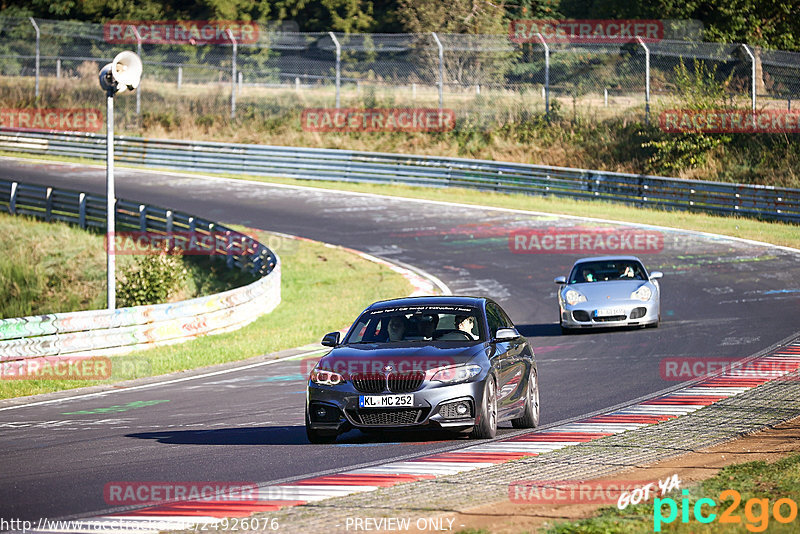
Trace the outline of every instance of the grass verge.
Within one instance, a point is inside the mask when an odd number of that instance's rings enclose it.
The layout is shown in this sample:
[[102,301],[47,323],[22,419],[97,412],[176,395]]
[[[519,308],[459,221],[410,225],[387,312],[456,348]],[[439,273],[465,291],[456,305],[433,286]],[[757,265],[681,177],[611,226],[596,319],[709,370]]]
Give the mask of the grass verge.
[[[408,295],[411,290],[410,285],[403,277],[384,266],[373,263],[345,251],[318,243],[277,238],[270,241],[266,232],[256,232],[256,238],[271,242],[279,241],[285,245],[275,249],[282,259],[282,302],[272,313],[262,316],[243,328],[232,332],[200,338],[182,344],[157,347],[112,360],[112,378],[106,381],[0,380],[0,398],[9,398],[88,386],[111,383],[124,379],[152,376],[239,360],[318,341],[324,333],[337,330],[350,323],[358,313],[369,304],[377,300]],[[124,376],[114,371],[114,361],[124,362]]]
[[[683,534],[744,532],[762,532],[789,533],[797,532],[797,497],[800,493],[800,455],[793,455],[772,463],[760,461],[738,464],[725,467],[716,475],[698,485],[689,487],[688,497],[675,492],[669,495],[675,502],[676,515],[669,523],[665,519],[656,524],[656,517],[670,518],[670,505],[666,502],[657,503],[652,501],[620,510],[615,507],[605,507],[594,517],[577,521],[559,523],[548,530],[548,534],[564,534],[578,532],[589,534],[609,533],[634,534],[645,532],[666,532]],[[710,499],[715,504],[712,508],[709,501],[702,501],[700,509],[704,518],[715,514],[714,519],[706,524],[698,521],[695,515],[695,505],[701,499]],[[793,517],[791,521],[779,522],[777,515],[783,518]],[[731,522],[723,522],[722,514],[728,514]],[[740,496],[737,502],[735,493],[723,493],[727,490],[734,490]],[[683,499],[687,499],[685,506],[687,516],[683,515]],[[781,507],[774,506],[783,498]],[[786,503],[785,499],[789,499],[793,504]]]
[[0,235],[4,236],[0,242],[0,318],[17,317],[61,312],[103,308],[105,304],[106,268],[101,236],[66,224],[47,224],[34,219],[0,214]]
[[[102,234],[60,222],[46,223],[38,219],[0,214],[0,282],[0,319],[106,308],[106,257]],[[168,301],[183,300],[223,291],[250,283],[256,279],[247,273],[228,269],[223,259],[204,256],[186,256],[178,260],[187,273]],[[116,271],[118,287],[124,284],[124,274],[141,256],[118,254]],[[125,305],[118,297],[118,306]]]

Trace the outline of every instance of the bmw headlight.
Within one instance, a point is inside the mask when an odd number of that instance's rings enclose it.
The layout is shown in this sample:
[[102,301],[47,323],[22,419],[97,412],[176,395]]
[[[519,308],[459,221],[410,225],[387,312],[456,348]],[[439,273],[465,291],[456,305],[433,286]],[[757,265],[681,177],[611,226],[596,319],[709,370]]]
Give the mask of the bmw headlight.
[[330,386],[334,386],[345,382],[344,378],[341,374],[326,370],[320,369],[314,369],[311,374],[310,377],[311,382],[319,385]]
[[652,297],[652,293],[651,289],[647,286],[643,285],[631,294],[631,299],[634,299],[644,301],[648,301]]
[[468,365],[457,365],[444,367],[434,371],[434,373],[431,380],[449,384],[454,384],[468,381],[480,374],[482,369],[480,365],[474,364],[470,364]]
[[586,302],[587,298],[583,294],[578,291],[573,289],[568,289],[564,295],[565,301],[570,305],[574,305],[582,302]]

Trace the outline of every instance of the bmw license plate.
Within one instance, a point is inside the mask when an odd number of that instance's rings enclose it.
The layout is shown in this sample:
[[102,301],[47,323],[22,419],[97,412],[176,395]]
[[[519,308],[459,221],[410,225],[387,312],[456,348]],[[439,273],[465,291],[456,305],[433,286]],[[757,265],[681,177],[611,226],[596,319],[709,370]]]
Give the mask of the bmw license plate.
[[595,316],[598,317],[621,316],[627,315],[624,308],[607,308],[605,309],[599,309],[595,311]]
[[399,407],[412,407],[414,403],[413,394],[406,394],[402,395],[387,395],[371,396],[363,395],[359,396],[359,408],[376,408]]

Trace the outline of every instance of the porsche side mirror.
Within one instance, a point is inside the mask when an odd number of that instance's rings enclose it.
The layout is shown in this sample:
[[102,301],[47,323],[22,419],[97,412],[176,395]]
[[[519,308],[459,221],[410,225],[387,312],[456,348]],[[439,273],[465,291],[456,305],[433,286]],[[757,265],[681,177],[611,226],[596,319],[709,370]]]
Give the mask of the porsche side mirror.
[[554,279],[554,282],[557,284],[566,284],[566,277],[564,276],[559,276]]
[[663,276],[663,272],[659,271],[652,271],[654,272],[650,273],[650,280],[652,280],[661,279]]

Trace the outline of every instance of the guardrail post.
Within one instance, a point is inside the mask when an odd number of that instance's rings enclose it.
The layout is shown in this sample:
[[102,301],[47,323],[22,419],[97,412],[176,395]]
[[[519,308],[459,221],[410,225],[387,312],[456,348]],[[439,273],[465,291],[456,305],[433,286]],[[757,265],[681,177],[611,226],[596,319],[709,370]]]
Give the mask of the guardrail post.
[[57,58],[56,63],[56,78],[59,79],[61,78],[61,59],[59,58]]
[[340,93],[341,71],[341,46],[334,33],[331,31],[329,34],[335,46],[336,54],[336,76],[335,80],[336,96],[336,108],[339,109],[340,107]]
[[537,32],[537,36],[544,48],[545,54],[545,79],[544,83],[545,103],[545,111],[546,117],[549,123],[549,108],[550,110],[549,102],[550,80],[550,66],[549,62],[550,54],[549,47],[541,34]]
[[645,120],[647,125],[649,125],[650,119],[650,51],[644,42],[640,37],[635,38],[645,52]]
[[144,233],[147,229],[147,206],[143,204],[139,204],[139,221],[140,231]]
[[435,31],[431,33],[437,45],[438,49],[438,60],[439,58],[438,67],[438,83],[437,81],[439,96],[439,107],[440,113],[443,109],[443,46]]
[[17,196],[18,182],[12,182],[11,186],[9,202],[9,211],[12,215],[16,215],[16,204]]
[[230,231],[229,230],[225,232],[226,254],[226,259],[227,267],[230,268],[233,266],[234,259],[233,254],[233,239]]
[[86,193],[79,193],[79,224],[80,228],[85,229],[86,227]]
[[194,233],[196,229],[196,225],[195,218],[190,216],[188,219],[189,233]]
[[170,234],[173,230],[173,212],[170,210],[166,210],[166,214],[165,212],[166,218],[166,232]]
[[47,187],[45,201],[46,199],[45,216],[45,222],[51,222],[52,202],[52,187]]
[[32,24],[34,28],[36,33],[35,52],[35,96],[38,100],[39,94],[40,66],[40,30],[36,22],[33,17],[29,17],[29,19]]
[[756,59],[754,55],[747,44],[742,44],[742,47],[751,60],[751,106],[752,112],[756,112],[756,80],[757,74],[756,63]]
[[182,65],[178,65],[177,76],[177,89],[179,89],[180,90],[182,85],[183,71]]
[[237,42],[231,30],[227,29],[226,33],[232,44],[231,91],[231,111],[230,118],[234,120],[236,113],[236,91],[237,69]]

